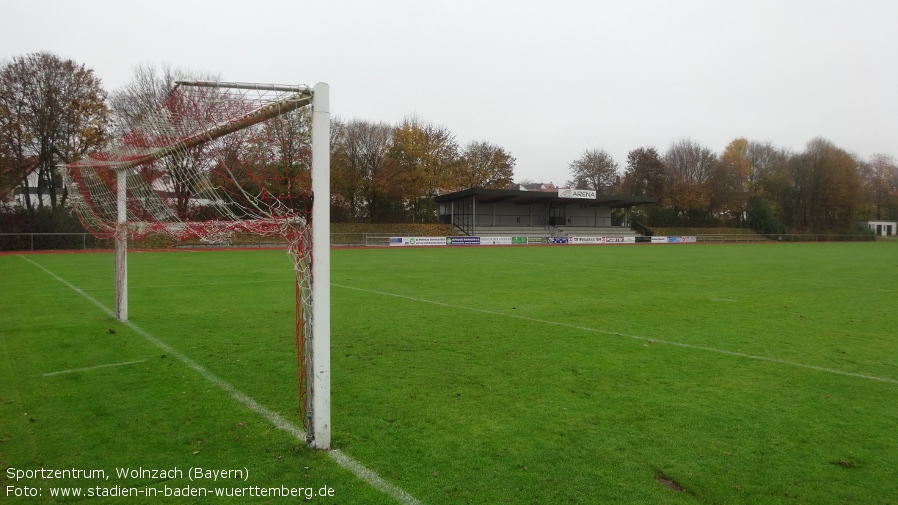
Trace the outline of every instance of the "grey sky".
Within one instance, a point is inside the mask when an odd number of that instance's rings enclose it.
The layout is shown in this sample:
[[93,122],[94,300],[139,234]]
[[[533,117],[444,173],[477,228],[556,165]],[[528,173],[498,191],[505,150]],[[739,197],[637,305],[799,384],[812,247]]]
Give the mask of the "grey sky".
[[560,183],[570,179],[568,165],[587,149],[606,149],[623,168],[630,149],[654,145],[662,154],[673,141],[687,136],[718,152],[739,135],[800,151],[808,140],[820,136],[865,159],[875,153],[898,154],[898,2],[893,0],[613,1],[353,1],[214,1],[3,0],[0,60],[44,50],[92,67],[110,92],[130,80],[134,65],[149,63],[219,73],[225,80],[279,83],[330,83],[333,113],[343,119],[355,118],[396,123],[409,114],[450,128],[460,144],[484,139],[507,148],[517,159],[515,178]]

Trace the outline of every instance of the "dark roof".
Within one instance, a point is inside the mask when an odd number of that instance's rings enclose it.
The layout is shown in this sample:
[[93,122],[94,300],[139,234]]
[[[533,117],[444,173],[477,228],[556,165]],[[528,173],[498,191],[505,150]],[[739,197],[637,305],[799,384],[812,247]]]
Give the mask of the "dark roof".
[[548,202],[554,205],[585,204],[592,207],[602,207],[625,208],[646,204],[657,203],[658,199],[650,197],[644,197],[621,195],[613,195],[597,194],[595,199],[571,198],[560,198],[557,191],[525,191],[501,189],[470,188],[464,190],[445,194],[434,197],[435,202],[440,203],[458,201],[473,197],[476,203],[500,203],[505,202],[517,205],[527,205],[540,204]]

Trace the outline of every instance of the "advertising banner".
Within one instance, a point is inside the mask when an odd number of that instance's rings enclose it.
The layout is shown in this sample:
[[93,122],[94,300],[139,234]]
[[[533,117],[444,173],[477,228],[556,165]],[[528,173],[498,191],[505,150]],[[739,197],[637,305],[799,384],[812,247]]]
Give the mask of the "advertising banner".
[[402,246],[493,245],[556,244],[622,244],[645,243],[661,244],[696,243],[698,239],[694,236],[659,236],[647,237],[641,236],[637,237],[629,236],[579,236],[525,237],[486,237],[453,236],[449,237],[390,237],[389,246]]
[[696,236],[678,236],[676,237],[668,237],[668,243],[696,243]]
[[430,246],[447,245],[447,237],[390,237],[390,246]]
[[480,237],[480,245],[512,245],[512,237]]
[[605,243],[605,237],[587,236],[570,236],[569,239],[569,243],[574,244],[600,244]]
[[461,236],[452,236],[450,237],[446,237],[445,241],[445,245],[481,245],[481,237]]

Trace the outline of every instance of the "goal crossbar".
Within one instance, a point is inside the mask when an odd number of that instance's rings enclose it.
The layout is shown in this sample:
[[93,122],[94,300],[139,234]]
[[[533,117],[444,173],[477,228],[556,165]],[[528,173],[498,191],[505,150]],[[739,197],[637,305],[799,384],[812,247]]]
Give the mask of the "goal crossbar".
[[[198,133],[165,146],[156,148],[148,148],[146,154],[128,157],[124,159],[95,160],[87,163],[75,163],[77,167],[90,168],[107,167],[119,171],[131,169],[171,155],[175,153],[193,148],[261,122],[287,113],[311,104],[313,98],[307,87],[292,87],[282,86],[279,88],[289,88],[289,92],[296,90],[297,94],[265,105],[253,112],[243,116],[212,127],[205,131]],[[252,89],[269,89],[274,90],[274,86]],[[198,84],[203,87],[208,84]]]

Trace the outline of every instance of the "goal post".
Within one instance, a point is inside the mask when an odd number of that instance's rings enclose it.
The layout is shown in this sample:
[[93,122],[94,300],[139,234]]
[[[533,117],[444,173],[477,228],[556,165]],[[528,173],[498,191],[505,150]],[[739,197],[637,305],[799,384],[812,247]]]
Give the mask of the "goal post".
[[115,251],[116,301],[116,316],[119,321],[128,321],[127,262],[127,173],[123,170],[117,170],[116,175],[116,210]]
[[[313,448],[328,449],[331,441],[330,424],[331,401],[330,388],[330,205],[330,120],[329,87],[326,83],[319,83],[314,86],[312,104],[313,116],[311,137],[312,149],[312,186],[313,198],[319,199],[317,206],[313,203],[312,213],[313,233],[312,305],[313,329],[311,392],[308,396],[313,403],[310,407],[311,417],[309,421],[309,443]],[[325,194],[324,203],[320,199]]]
[[157,109],[144,113],[132,130],[115,139],[106,149],[62,166],[70,203],[87,230],[97,237],[115,239],[116,318],[128,320],[127,241],[155,234],[167,235],[181,241],[229,242],[237,235],[279,236],[286,240],[288,254],[292,257],[296,276],[296,342],[301,416],[310,448],[330,449],[330,125],[329,87],[325,82],[310,86],[198,81],[180,81]]

